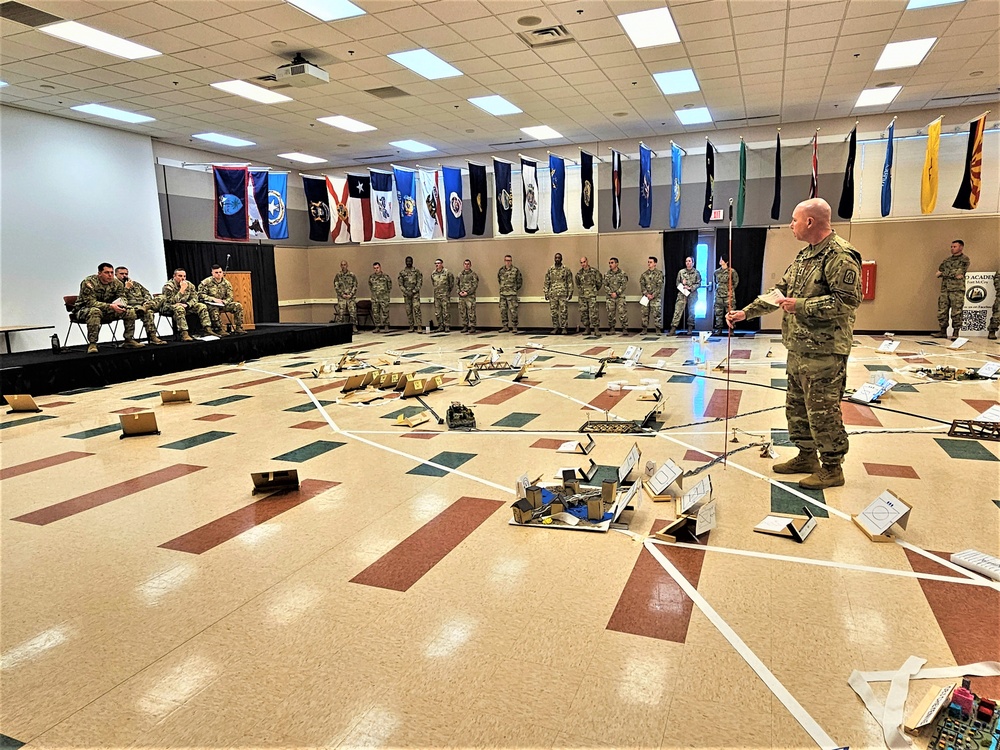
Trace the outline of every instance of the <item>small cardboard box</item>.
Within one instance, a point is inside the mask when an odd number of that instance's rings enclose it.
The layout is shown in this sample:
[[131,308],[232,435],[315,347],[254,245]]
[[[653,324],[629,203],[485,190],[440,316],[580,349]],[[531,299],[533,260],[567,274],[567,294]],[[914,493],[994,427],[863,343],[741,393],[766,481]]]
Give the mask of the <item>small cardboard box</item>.
[[617,495],[617,482],[612,480],[605,480],[602,484],[602,490],[601,499],[603,503],[609,506],[613,504]]
[[604,511],[604,504],[600,498],[592,498],[587,500],[587,510],[588,520],[599,521],[603,519]]
[[516,523],[521,524],[528,523],[532,518],[534,508],[529,501],[525,499],[521,499],[512,504],[513,518]]
[[536,486],[530,486],[525,489],[526,501],[534,508],[540,508],[542,505],[542,491],[540,487]]

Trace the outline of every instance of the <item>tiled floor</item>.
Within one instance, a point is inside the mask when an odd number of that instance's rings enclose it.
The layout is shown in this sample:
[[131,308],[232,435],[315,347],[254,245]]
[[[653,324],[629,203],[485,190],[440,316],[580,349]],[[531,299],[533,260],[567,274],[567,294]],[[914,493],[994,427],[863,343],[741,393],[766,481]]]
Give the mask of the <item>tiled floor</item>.
[[[899,544],[871,544],[848,518],[888,488],[914,507],[902,540],[938,556],[969,547],[1000,556],[1000,444],[947,437],[947,421],[969,418],[1000,400],[996,382],[927,383],[896,373],[902,387],[873,407],[844,406],[852,437],[844,487],[803,494],[792,477],[774,475],[757,442],[767,439],[783,459],[790,456],[782,407],[784,350],[776,336],[734,342],[739,373],[718,371],[727,343],[664,337],[645,345],[644,364],[664,360],[661,370],[610,365],[604,379],[580,378],[581,370],[636,339],[537,336],[478,338],[454,333],[446,337],[394,336],[253,363],[253,369],[227,366],[44,399],[50,405],[37,417],[0,416],[2,517],[0,734],[31,747],[201,747],[812,748],[817,744],[640,540],[674,513],[672,505],[645,500],[625,517],[634,536],[518,528],[508,524],[515,477],[552,477],[560,467],[588,461],[613,468],[638,443],[641,464],[671,460],[692,471],[728,449],[730,458],[684,481],[687,488],[709,473],[718,505],[718,525],[698,547],[657,547],[831,738],[852,748],[883,748],[880,730],[846,684],[851,670],[894,670],[912,653],[935,667],[1000,658],[1000,592],[990,587],[948,582],[957,572]],[[425,409],[413,400],[340,404],[342,374],[313,379],[311,368],[337,361],[348,348],[378,359],[390,349],[416,354],[394,370],[442,372],[447,386],[423,399],[442,418],[453,400],[473,407],[480,430],[450,432],[433,418],[413,429],[395,422]],[[638,386],[643,378],[657,380],[664,397],[661,432],[643,437],[598,434],[591,456],[557,453],[587,419],[642,418],[652,406],[634,390],[606,391],[611,380]],[[475,388],[459,384],[463,356],[491,345],[531,352],[541,353],[525,381],[489,371]],[[819,519],[805,545],[751,532],[770,511],[796,511],[807,502]],[[932,342],[904,342],[933,364],[975,366],[1000,353],[995,343],[976,339],[956,353]],[[849,388],[905,361],[873,351],[879,341],[860,336],[849,369]],[[251,471],[298,470],[301,489],[273,497],[251,496]],[[162,435],[118,441],[118,415],[153,409]],[[190,390],[192,403],[161,406],[157,388],[178,385]],[[1000,692],[999,680],[982,680],[982,689]]]

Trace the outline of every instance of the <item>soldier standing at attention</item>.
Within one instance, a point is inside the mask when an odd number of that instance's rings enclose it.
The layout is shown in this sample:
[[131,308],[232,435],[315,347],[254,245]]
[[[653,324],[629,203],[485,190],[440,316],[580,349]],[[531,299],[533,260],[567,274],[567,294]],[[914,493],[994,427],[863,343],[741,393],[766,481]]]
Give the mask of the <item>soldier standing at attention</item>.
[[390,293],[392,285],[390,276],[382,272],[380,262],[375,262],[372,267],[374,272],[368,278],[372,307],[372,315],[374,323],[374,333],[389,332],[389,313]]
[[993,340],[997,340],[997,332],[1000,327],[1000,267],[993,276],[993,283],[995,292],[995,296],[990,320],[988,324],[988,339]]
[[687,330],[689,334],[693,334],[695,327],[695,307],[697,299],[697,291],[701,284],[702,280],[700,272],[694,266],[694,260],[690,256],[685,259],[685,268],[678,271],[675,286],[682,288],[689,293],[685,294],[678,288],[674,313],[669,335],[676,335],[677,328],[685,318],[685,308],[687,312]]
[[420,291],[423,281],[422,272],[413,267],[413,259],[410,255],[405,260],[405,268],[401,270],[398,276],[398,281],[403,294],[408,326],[408,332],[416,331],[422,334],[422,314],[420,304]]
[[140,283],[129,278],[129,269],[123,266],[115,268],[115,276],[123,285],[125,290],[124,297],[126,305],[134,311],[137,319],[142,318],[149,342],[155,345],[161,345],[167,343],[158,336],[153,313],[159,310],[158,302],[154,300],[152,294]]
[[[725,315],[734,304],[735,291],[739,283],[739,276],[735,269],[730,269],[725,258],[719,257],[719,267],[714,273],[715,287],[713,333],[725,331]],[[732,278],[732,291],[729,287],[730,277]]]
[[87,353],[97,353],[100,328],[102,324],[118,319],[124,320],[124,348],[140,348],[144,345],[134,340],[135,319],[136,315],[135,310],[126,305],[124,297],[125,293],[124,285],[115,277],[113,266],[108,263],[101,263],[98,267],[98,273],[87,277],[81,282],[80,289],[74,308],[74,316],[77,321],[87,324],[88,334],[88,344]]
[[175,331],[180,333],[181,341],[192,341],[188,328],[187,314],[191,313],[198,315],[202,326],[207,333],[212,329],[207,307],[199,301],[198,293],[194,283],[186,280],[186,269],[176,268],[172,278],[162,288],[163,300],[161,304],[161,311],[170,312],[173,316]]
[[435,269],[431,275],[434,299],[434,313],[437,326],[435,330],[439,332],[449,332],[449,312],[450,298],[455,286],[455,276],[444,267],[442,259],[438,258],[435,262]]
[[580,325],[583,330],[584,335],[591,335],[600,336],[599,325],[599,315],[597,301],[597,295],[603,284],[603,279],[601,274],[597,269],[590,267],[588,257],[583,257],[580,261],[581,268],[577,273],[575,279],[579,297]]
[[472,270],[471,260],[465,259],[463,263],[463,269],[458,278],[457,282],[459,301],[459,315],[463,333],[476,333],[476,293],[479,281],[478,274]]
[[647,301],[647,305],[641,305],[641,322],[643,329],[643,333],[647,333],[651,327],[659,337],[662,333],[662,293],[664,281],[664,273],[657,268],[657,259],[650,255],[647,259],[647,270],[640,275],[640,289]]
[[517,335],[519,301],[518,294],[523,284],[523,279],[520,270],[512,265],[512,256],[504,255],[504,267],[499,269],[497,276],[499,289],[499,301],[501,325],[500,333],[511,331]]
[[553,327],[551,334],[567,334],[568,302],[572,297],[573,291],[573,275],[571,271],[562,265],[562,254],[557,252],[554,256],[554,264],[546,273],[543,287],[545,300],[549,301]]
[[337,310],[336,321],[341,323],[350,321],[354,333],[358,333],[356,302],[358,283],[356,275],[349,271],[347,261],[341,261],[340,266],[341,270],[334,278],[334,287],[337,300]]
[[242,304],[234,300],[232,285],[225,277],[224,271],[220,265],[216,264],[211,267],[211,276],[203,280],[199,285],[198,289],[201,301],[206,304],[215,334],[221,337],[229,335],[222,326],[220,313],[224,311],[233,314],[235,322],[235,335],[246,335],[244,328],[244,312]]
[[[821,489],[844,485],[845,481],[841,466],[849,447],[840,407],[846,379],[847,360],[852,346],[855,314],[861,300],[860,254],[831,229],[831,207],[823,199],[812,199],[796,205],[790,226],[795,239],[809,243],[798,254],[774,288],[781,294],[778,304],[783,311],[782,340],[788,351],[786,368],[787,374],[786,411],[789,439],[800,449],[797,457],[771,467],[778,474],[810,474],[798,482],[799,486],[808,489]],[[728,325],[775,310],[773,305],[758,298],[742,310],[731,311],[726,315]]]
[[611,257],[609,261],[609,270],[604,277],[604,284],[609,325],[609,336],[615,332],[616,324],[620,327],[622,335],[628,335],[628,316],[625,295],[625,291],[629,280],[627,274],[619,268],[619,262],[617,257]]
[[951,255],[940,264],[936,276],[942,280],[938,302],[938,316],[939,332],[930,334],[936,338],[947,338],[949,306],[951,309],[952,340],[956,339],[962,326],[962,318],[965,296],[965,276],[971,260],[964,253],[964,242],[960,238],[951,242]]

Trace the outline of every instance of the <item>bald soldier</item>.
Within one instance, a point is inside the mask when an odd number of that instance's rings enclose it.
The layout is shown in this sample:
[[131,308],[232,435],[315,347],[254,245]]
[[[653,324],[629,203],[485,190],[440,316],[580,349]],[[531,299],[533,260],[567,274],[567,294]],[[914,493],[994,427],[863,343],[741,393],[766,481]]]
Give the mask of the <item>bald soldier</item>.
[[[841,466],[848,449],[848,438],[843,425],[840,403],[846,380],[847,359],[852,347],[855,315],[861,300],[860,268],[861,258],[855,248],[832,231],[830,205],[822,199],[812,199],[796,205],[790,226],[795,239],[809,243],[798,254],[772,291],[778,291],[777,305],[783,310],[782,340],[788,351],[786,405],[789,439],[800,449],[797,457],[771,467],[778,474],[809,474],[798,483],[802,488],[819,489],[844,485],[845,481]],[[773,311],[775,306],[758,298],[744,309],[729,312],[726,317],[728,325]]]
[[116,278],[113,267],[110,263],[101,263],[98,267],[98,273],[87,277],[81,282],[79,294],[75,303],[73,314],[76,321],[87,324],[88,353],[98,353],[98,341],[101,325],[117,319],[124,320],[124,346],[130,348],[139,348],[144,346],[134,339],[136,312],[125,303],[125,286]]
[[580,268],[575,277],[579,298],[580,326],[583,330],[584,335],[600,336],[599,326],[600,322],[598,307],[597,296],[603,285],[603,278],[601,272],[590,266],[587,257],[581,257],[580,262]]
[[573,296],[573,273],[563,265],[563,258],[561,253],[554,253],[554,264],[546,273],[543,285],[544,300],[549,301],[553,327],[551,334],[567,334],[568,302]]

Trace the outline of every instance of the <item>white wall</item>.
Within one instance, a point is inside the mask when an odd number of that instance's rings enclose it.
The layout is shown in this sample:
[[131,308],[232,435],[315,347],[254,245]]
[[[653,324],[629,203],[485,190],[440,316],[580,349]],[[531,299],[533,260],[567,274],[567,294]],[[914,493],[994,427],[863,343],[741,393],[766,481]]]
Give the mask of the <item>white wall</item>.
[[[77,294],[82,278],[95,272],[100,261],[130,267],[131,275],[156,292],[165,280],[164,250],[150,137],[8,107],[0,107],[0,325],[37,324],[54,325],[62,341],[69,321],[62,304],[62,295]],[[14,334],[12,343],[16,351],[47,347],[52,330]],[[111,338],[105,327],[101,340]]]

